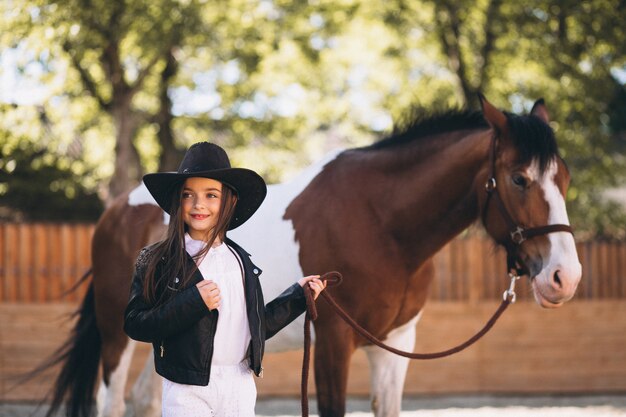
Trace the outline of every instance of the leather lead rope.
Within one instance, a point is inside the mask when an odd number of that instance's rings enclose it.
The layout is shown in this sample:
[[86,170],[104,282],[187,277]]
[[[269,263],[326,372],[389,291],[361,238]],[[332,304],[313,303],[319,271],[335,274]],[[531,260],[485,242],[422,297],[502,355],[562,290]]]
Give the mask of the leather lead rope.
[[[320,294],[339,316],[343,320],[360,335],[372,343],[390,352],[410,359],[427,360],[445,357],[460,352],[473,344],[488,332],[510,304],[515,302],[515,295],[514,288],[515,282],[519,277],[511,274],[511,284],[508,290],[504,292],[502,301],[499,307],[482,329],[469,339],[457,346],[444,351],[429,353],[415,353],[399,350],[385,344],[358,324],[337,304],[326,290]],[[310,361],[311,332],[310,327],[311,321],[316,320],[318,316],[316,306],[310,289],[307,285],[304,289],[307,306],[304,329],[304,349],[302,369],[301,392],[301,408],[303,417],[309,417],[308,396],[308,380]],[[320,279],[327,281],[329,287],[337,285],[342,281],[342,275],[338,272],[333,271],[323,275]]]

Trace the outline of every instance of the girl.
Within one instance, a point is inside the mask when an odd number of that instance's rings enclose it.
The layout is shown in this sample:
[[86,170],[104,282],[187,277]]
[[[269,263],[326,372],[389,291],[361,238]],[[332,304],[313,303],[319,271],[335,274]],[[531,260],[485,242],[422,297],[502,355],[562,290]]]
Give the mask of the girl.
[[265,306],[259,281],[260,269],[251,262],[249,254],[226,236],[226,232],[239,226],[251,217],[265,198],[266,186],[262,178],[252,170],[231,167],[229,159],[224,150],[217,145],[201,142],[190,147],[177,172],[147,174],[143,182],[157,202],[170,216],[167,238],[143,249],[138,257],[132,282],[130,298],[125,314],[125,331],[132,339],[153,343],[156,372],[163,377],[162,416],[254,416],[256,389],[251,373],[261,376],[264,342],[300,315],[306,308],[303,286],[308,285],[316,298],[325,287],[317,275],[302,278]]

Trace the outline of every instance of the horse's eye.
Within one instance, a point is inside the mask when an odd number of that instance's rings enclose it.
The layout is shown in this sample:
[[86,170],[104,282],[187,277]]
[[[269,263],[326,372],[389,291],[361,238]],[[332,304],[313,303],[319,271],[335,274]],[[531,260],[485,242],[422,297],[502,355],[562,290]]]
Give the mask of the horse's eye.
[[525,188],[527,184],[526,178],[523,176],[519,174],[514,174],[512,178],[513,183],[518,186],[522,188]]

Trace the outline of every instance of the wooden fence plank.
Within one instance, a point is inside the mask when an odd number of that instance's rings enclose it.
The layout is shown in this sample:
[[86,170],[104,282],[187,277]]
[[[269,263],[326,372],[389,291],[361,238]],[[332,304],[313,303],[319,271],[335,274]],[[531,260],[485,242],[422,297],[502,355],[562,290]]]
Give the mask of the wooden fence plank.
[[474,239],[464,239],[463,243],[466,253],[467,269],[466,274],[467,278],[468,290],[466,299],[473,303],[477,302],[482,298],[483,290],[483,278],[485,275],[484,260],[482,240]]
[[35,294],[34,277],[34,254],[33,247],[35,243],[33,236],[33,228],[28,225],[20,225],[20,233],[22,237],[20,244],[20,268],[22,276],[21,283],[23,292],[28,299],[34,299]]
[[8,224],[6,228],[6,242],[7,240],[5,258],[7,274],[6,285],[5,287],[6,291],[5,301],[12,301],[18,299],[18,288],[17,277],[19,264],[18,249],[15,244],[18,242],[17,235],[17,226],[14,224]]
[[618,291],[617,298],[626,298],[626,283],[624,277],[624,271],[626,271],[626,242],[620,242],[618,246],[619,248],[617,255],[617,270],[619,271],[619,275],[617,280],[618,284]]
[[611,280],[610,297],[614,299],[619,297],[620,290],[619,289],[620,285],[619,272],[619,245],[615,244],[611,244],[609,247],[608,261],[610,273]]
[[[597,275],[594,283],[595,285],[595,292],[597,295],[597,297],[605,297],[606,278],[607,278],[606,272],[606,268],[603,262],[606,258],[605,253],[606,248],[603,242],[599,242],[596,246],[596,257],[595,262],[596,271],[593,272]],[[601,285],[604,280],[605,285]]]
[[24,236],[23,234],[24,228],[22,224],[16,224],[16,230],[17,240],[16,249],[15,270],[16,297],[20,299],[29,299],[28,295],[25,292],[25,272],[24,267],[27,263],[28,254],[25,249],[27,247],[24,242]]
[[0,301],[5,301],[6,290],[5,286],[7,282],[6,259],[5,255],[6,245],[6,240],[5,231],[6,227],[5,223],[0,223]]
[[47,301],[46,296],[46,290],[45,275],[42,267],[45,263],[45,253],[46,249],[45,240],[45,229],[43,224],[33,224],[32,229],[33,243],[30,249],[33,253],[33,274],[34,296],[34,301],[41,302]]
[[[94,225],[88,224],[81,225],[78,237],[77,252],[78,267],[75,274],[72,278],[74,282],[80,277],[82,277],[91,267],[92,262],[91,259],[91,240],[93,236]],[[86,290],[86,286],[82,286],[73,294],[75,300],[81,300],[83,297]]]
[[68,224],[63,224],[61,227],[61,241],[62,245],[61,258],[61,291],[64,292],[71,286],[70,279],[72,268],[72,240],[71,231]]
[[585,281],[586,277],[585,266],[586,266],[585,257],[585,246],[583,242],[577,242],[576,245],[579,260],[582,266],[582,277],[576,292],[574,298],[579,300],[582,299],[586,289]]
[[588,283],[589,287],[589,297],[593,299],[594,298],[599,298],[601,294],[600,295],[599,289],[601,274],[599,263],[599,253],[600,255],[599,245],[589,242],[588,248],[589,262],[589,279]]
[[51,292],[51,300],[58,300],[62,292],[62,271],[61,260],[63,248],[62,249],[61,230],[61,224],[55,224],[50,226],[50,234],[48,242],[50,253],[50,274],[51,282],[53,285]]

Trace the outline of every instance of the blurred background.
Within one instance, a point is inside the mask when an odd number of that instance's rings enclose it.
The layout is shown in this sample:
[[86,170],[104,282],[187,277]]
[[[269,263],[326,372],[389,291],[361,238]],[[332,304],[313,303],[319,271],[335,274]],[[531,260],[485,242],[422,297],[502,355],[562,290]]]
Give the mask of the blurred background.
[[406,0],[274,1],[132,0],[3,0],[0,5],[0,177],[1,219],[16,221],[64,220],[89,221],[97,219],[105,204],[118,194],[134,186],[145,172],[175,170],[186,146],[200,140],[213,140],[228,149],[234,163],[258,170],[269,183],[283,181],[330,150],[368,144],[386,134],[415,107],[432,111],[452,107],[478,108],[477,92],[485,94],[497,107],[517,113],[528,111],[537,98],[545,98],[562,153],[572,171],[573,183],[568,195],[569,211],[579,237],[625,238],[626,216],[615,200],[626,201],[623,185],[626,174],[626,2],[618,0],[517,2],[497,0],[414,1]]
[[[516,113],[528,112],[536,99],[545,98],[560,149],[574,178],[567,196],[570,219],[575,229],[584,272],[577,303],[553,317],[576,318],[580,327],[562,328],[531,306],[519,308],[530,315],[503,324],[501,337],[457,361],[443,374],[429,365],[411,365],[409,379],[430,369],[440,377],[407,386],[408,392],[423,393],[454,391],[518,391],[626,392],[626,361],[623,344],[626,286],[626,2],[622,0],[571,1],[441,0],[295,0],[2,0],[0,6],[0,253],[2,284],[0,288],[0,374],[27,370],[34,358],[59,345],[69,328],[50,318],[73,309],[81,294],[60,298],[89,265],[89,243],[95,221],[114,197],[137,185],[145,172],[175,170],[187,146],[204,139],[226,147],[234,165],[256,169],[270,183],[285,181],[331,150],[368,144],[385,136],[411,114],[450,108],[479,108],[477,93],[482,92],[497,107]],[[469,239],[446,248],[437,259],[444,278],[434,286],[432,314],[448,323],[465,316],[458,326],[471,333],[490,314],[501,290],[491,274],[504,270],[502,256],[483,241]],[[489,362],[493,352],[509,352],[515,360],[539,346],[523,344],[540,339],[553,356],[534,355],[506,384]],[[426,315],[424,325],[438,343],[417,348],[446,348],[445,338],[457,330],[439,326]],[[356,376],[350,392],[366,394],[368,378]],[[49,337],[23,344],[25,336],[47,334],[54,329]],[[510,335],[515,335],[519,356],[512,355]],[[554,345],[573,353],[566,362]],[[291,395],[293,390],[279,388],[269,393]],[[476,267],[476,249],[487,262]],[[575,372],[551,378],[565,368]],[[14,391],[3,399],[21,399]],[[573,343],[582,333],[588,342]],[[282,356],[275,363],[291,363]],[[484,290],[487,281],[495,290]]]

